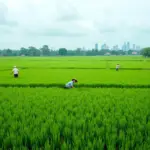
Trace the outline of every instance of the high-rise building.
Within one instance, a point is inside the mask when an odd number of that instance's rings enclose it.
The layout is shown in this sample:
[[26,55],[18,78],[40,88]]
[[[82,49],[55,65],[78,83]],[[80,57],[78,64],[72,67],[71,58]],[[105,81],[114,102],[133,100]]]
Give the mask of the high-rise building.
[[127,48],[126,50],[130,50],[130,41],[129,43],[128,41],[126,47],[127,45],[126,49]]
[[109,50],[109,46],[107,44],[106,46],[106,50]]
[[122,50],[125,51],[127,50],[127,45],[125,41],[122,47]]
[[98,43],[96,43],[95,46],[95,50],[98,50]]
[[139,46],[139,49],[137,50],[139,50],[143,49]]
[[82,50],[85,51],[87,49],[83,46]]
[[133,48],[131,49],[136,50],[136,46],[137,45],[133,44]]
[[108,46],[107,44],[103,44],[101,47],[101,49],[105,50],[110,48]]
[[115,45],[114,48],[114,50],[119,50],[119,46],[117,45]]
[[136,50],[141,50],[140,46],[136,46]]
[[105,49],[105,45],[103,44],[101,47],[101,49]]
[[122,50],[126,51],[130,50],[130,42],[126,42],[128,43],[124,42],[124,45],[122,46]]
[[119,46],[117,45],[115,45],[115,47],[114,45],[112,49],[115,50],[119,50]]
[[112,50],[115,50],[116,47],[114,46],[113,45]]

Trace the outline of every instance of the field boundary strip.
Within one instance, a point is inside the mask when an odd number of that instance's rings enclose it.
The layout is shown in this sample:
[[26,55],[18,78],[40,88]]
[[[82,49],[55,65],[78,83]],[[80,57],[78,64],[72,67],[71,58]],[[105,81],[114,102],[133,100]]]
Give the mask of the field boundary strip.
[[[66,68],[66,70],[69,69],[76,69],[91,70],[96,70],[109,69],[114,70],[117,68],[113,68],[109,67],[111,68],[107,67],[97,67],[93,68],[87,67],[48,67],[50,68],[42,67],[43,68],[39,67],[29,67],[31,68],[25,67],[21,67],[19,68],[23,70],[30,69],[57,69],[55,70],[60,69],[64,70],[63,69],[65,70]],[[120,68],[120,70],[134,70],[132,71],[137,70],[150,70],[150,68]],[[10,71],[10,69],[0,69],[0,71]]]
[[[76,85],[75,87],[80,88],[150,88],[150,84],[145,85],[139,84],[78,84],[80,85]],[[36,88],[40,87],[47,88],[52,88],[56,87],[59,88],[63,88],[64,86],[64,84],[42,84],[38,83],[40,84],[0,84],[0,87],[9,88],[7,87],[12,87],[27,88],[25,87]]]

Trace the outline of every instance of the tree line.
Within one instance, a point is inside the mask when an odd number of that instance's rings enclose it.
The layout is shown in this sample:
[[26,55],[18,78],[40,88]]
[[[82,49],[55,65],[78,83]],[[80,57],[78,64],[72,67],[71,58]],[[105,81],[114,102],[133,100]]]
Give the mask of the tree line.
[[150,48],[146,48],[141,51],[129,50],[130,51],[116,50],[110,50],[106,49],[98,50],[93,49],[91,50],[86,50],[86,51],[79,48],[75,50],[68,50],[65,48],[61,48],[57,50],[53,50],[48,47],[48,45],[43,45],[42,48],[39,49],[35,47],[31,46],[27,48],[22,47],[20,50],[5,49],[1,50],[0,51],[0,56],[89,56],[106,55],[139,55],[144,54],[142,55],[150,57]]

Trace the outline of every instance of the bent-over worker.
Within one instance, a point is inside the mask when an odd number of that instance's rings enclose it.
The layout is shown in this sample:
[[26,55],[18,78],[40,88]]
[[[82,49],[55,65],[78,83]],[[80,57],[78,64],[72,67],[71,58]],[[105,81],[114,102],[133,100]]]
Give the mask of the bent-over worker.
[[66,82],[65,88],[74,88],[74,83],[75,83],[79,82],[75,79],[71,79],[73,80],[71,81],[67,83]]

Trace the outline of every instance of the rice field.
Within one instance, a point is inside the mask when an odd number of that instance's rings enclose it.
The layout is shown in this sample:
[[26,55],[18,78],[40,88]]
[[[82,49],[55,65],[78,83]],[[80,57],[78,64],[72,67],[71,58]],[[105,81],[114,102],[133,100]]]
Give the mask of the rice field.
[[[77,78],[79,80],[79,84],[89,85],[102,84],[131,84],[131,85],[135,84],[146,85],[150,84],[150,59],[145,59],[141,57],[127,57],[122,57],[60,57],[32,58],[34,57],[28,58],[21,57],[0,58],[0,84],[56,84],[60,84],[62,85],[73,78]],[[20,78],[16,80],[10,74],[11,70],[14,65],[18,67],[20,71]],[[121,67],[120,71],[116,73],[115,68],[117,63],[119,63]]]
[[[150,59],[146,59],[140,56],[134,57],[125,57],[120,56],[102,57],[43,57],[39,58],[19,57],[5,57],[0,58],[0,149],[19,149],[32,150],[36,149],[47,150],[98,150],[146,150],[150,149],[150,85]],[[79,82],[74,89],[66,90],[60,87],[73,78],[77,78]],[[18,79],[14,79],[11,73],[12,68],[15,64],[20,70],[20,75]],[[115,69],[116,63],[119,63],[121,67],[118,73]],[[34,88],[23,86],[33,84],[34,84]],[[45,88],[47,84],[51,88]],[[133,87],[129,88],[131,84]]]

